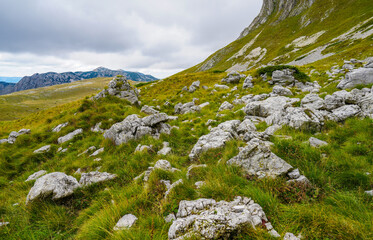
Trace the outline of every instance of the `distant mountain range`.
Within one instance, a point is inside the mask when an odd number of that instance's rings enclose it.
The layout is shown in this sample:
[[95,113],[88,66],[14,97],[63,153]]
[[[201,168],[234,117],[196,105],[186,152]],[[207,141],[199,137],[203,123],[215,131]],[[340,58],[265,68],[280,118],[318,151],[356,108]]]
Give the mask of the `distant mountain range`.
[[8,94],[14,92],[31,89],[60,84],[68,83],[85,79],[88,79],[100,77],[113,77],[117,75],[121,75],[125,76],[128,80],[137,81],[147,82],[156,80],[158,79],[150,75],[146,75],[142,73],[136,72],[132,72],[121,70],[111,70],[103,67],[99,67],[92,71],[82,72],[68,72],[60,73],[50,72],[41,74],[37,73],[31,76],[25,76],[17,83],[0,82],[0,95]]

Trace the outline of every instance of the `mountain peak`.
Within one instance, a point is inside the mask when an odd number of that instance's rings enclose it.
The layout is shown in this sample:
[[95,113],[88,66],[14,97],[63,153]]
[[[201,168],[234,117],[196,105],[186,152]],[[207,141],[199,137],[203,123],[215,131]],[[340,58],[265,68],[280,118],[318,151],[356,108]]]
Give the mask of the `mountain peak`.
[[259,14],[249,26],[249,27],[245,28],[243,32],[240,34],[239,39],[244,37],[257,28],[268,21],[269,17],[273,15],[275,18],[274,23],[277,23],[287,18],[288,17],[295,16],[301,13],[305,9],[311,6],[316,0],[263,0],[262,8]]

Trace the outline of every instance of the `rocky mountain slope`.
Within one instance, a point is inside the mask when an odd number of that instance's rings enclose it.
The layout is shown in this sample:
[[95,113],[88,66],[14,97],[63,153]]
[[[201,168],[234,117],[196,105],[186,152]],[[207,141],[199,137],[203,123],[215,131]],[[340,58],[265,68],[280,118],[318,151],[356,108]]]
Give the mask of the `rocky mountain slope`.
[[[209,70],[194,72],[198,67],[153,83],[133,85],[121,76],[114,77],[105,88],[78,101],[41,111],[16,121],[0,122],[0,238],[9,239],[215,239],[373,239],[373,54],[360,55],[359,49],[369,38],[354,44],[356,52],[351,51],[349,44],[338,47],[351,53],[337,61],[328,58],[304,66],[278,65],[252,68],[246,71],[225,73],[225,63],[220,62]],[[268,20],[247,30],[248,34],[236,41],[243,41],[267,25],[274,29],[280,26],[285,33],[288,29],[282,25],[291,18],[296,19],[313,7],[337,2],[320,0],[311,1],[274,0],[264,1],[265,9],[273,7],[273,13],[268,13]],[[354,1],[356,15],[364,11],[358,1]],[[245,59],[243,54],[235,59]],[[340,13],[347,10],[339,8]]]
[[3,94],[7,94],[12,92],[16,84],[15,83],[1,82],[0,83],[0,93]]
[[157,80],[156,78],[150,75],[146,75],[138,72],[130,72],[122,70],[111,70],[103,67],[99,67],[92,71],[82,72],[73,72],[57,73],[51,72],[39,74],[37,73],[31,76],[26,76],[22,78],[19,82],[12,87],[7,87],[7,89],[0,89],[0,94],[7,94],[13,92],[20,91],[48,86],[50,86],[77,81],[85,79],[89,79],[103,77],[113,77],[119,75],[125,76],[128,80],[145,82]]
[[211,70],[229,71],[233,70],[244,71],[264,65],[288,64],[303,66],[309,66],[319,64],[330,66],[335,63],[341,64],[341,59],[352,58],[364,59],[372,54],[373,12],[373,7],[370,0],[343,0],[335,1],[313,0],[264,0],[261,12],[249,26],[242,32],[237,40],[213,54],[203,62],[185,71],[192,72]]

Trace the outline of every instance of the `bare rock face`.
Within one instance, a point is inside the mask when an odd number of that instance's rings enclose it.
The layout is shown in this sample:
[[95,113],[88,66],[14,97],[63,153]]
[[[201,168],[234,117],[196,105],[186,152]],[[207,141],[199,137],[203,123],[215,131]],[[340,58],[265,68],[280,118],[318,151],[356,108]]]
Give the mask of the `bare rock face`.
[[73,177],[60,172],[55,172],[43,176],[36,180],[35,184],[31,189],[27,196],[26,203],[27,204],[37,199],[42,198],[48,197],[52,195],[52,199],[55,200],[63,198],[72,195],[75,189],[81,186],[80,185],[77,180]]
[[82,173],[81,178],[79,182],[82,186],[87,186],[92,184],[106,181],[111,180],[117,177],[117,175],[115,174],[111,174],[106,172],[102,172],[94,171],[96,172]]
[[142,118],[140,118],[135,114],[129,116],[121,122],[115,124],[109,129],[104,133],[104,137],[113,141],[117,145],[127,142],[134,139],[139,139],[146,135],[151,135],[154,137],[158,138],[161,133],[170,134],[171,130],[170,125],[166,124],[169,118],[165,113],[158,113],[160,114],[155,114]]
[[102,91],[95,96],[94,99],[99,99],[105,97],[109,95],[115,96],[119,98],[124,99],[128,101],[132,104],[139,104],[138,96],[139,94],[137,89],[131,86],[125,77],[123,76],[118,75],[109,83],[108,87],[109,88]]
[[244,37],[256,29],[263,24],[267,22],[268,19],[272,14],[276,9],[276,13],[273,15],[278,19],[274,23],[280,22],[288,17],[295,16],[301,13],[304,9],[308,8],[312,5],[315,0],[301,0],[303,1],[295,0],[264,0],[260,13],[254,20],[249,27],[245,28],[241,34],[240,33],[239,39]]
[[239,154],[228,161],[227,164],[239,166],[243,168],[245,172],[251,175],[262,177],[275,177],[287,173],[293,167],[270,151],[270,143],[262,141],[255,138],[248,142],[245,147],[241,148]]
[[278,234],[271,226],[261,206],[257,204],[249,198],[239,196],[230,202],[223,201],[217,202],[212,199],[201,199],[190,201],[180,201],[176,220],[174,220],[168,232],[168,238],[171,240],[177,240],[188,239],[192,237],[199,239],[229,239],[232,233],[239,231],[244,227],[249,225],[254,228],[264,223],[268,225],[267,230],[270,231],[272,230]]

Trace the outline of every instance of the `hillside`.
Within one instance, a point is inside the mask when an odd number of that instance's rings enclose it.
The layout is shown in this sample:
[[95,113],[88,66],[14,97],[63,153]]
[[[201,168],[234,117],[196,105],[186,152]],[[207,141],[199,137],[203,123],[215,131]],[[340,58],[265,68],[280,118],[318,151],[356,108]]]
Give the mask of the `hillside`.
[[341,64],[343,60],[352,58],[363,59],[372,55],[373,7],[370,0],[340,0],[336,1],[306,0],[290,0],[284,1],[264,0],[261,12],[251,25],[242,32],[237,40],[213,54],[203,62],[183,72],[187,73],[210,70],[231,71],[231,70],[244,71],[264,65],[286,64],[304,66],[330,67],[336,64]]
[[[0,99],[0,107],[5,107],[10,119],[18,113],[24,117],[11,121],[0,121],[0,239],[167,239],[171,240],[194,239],[373,239],[373,68],[372,37],[365,21],[373,17],[371,5],[368,1],[284,0],[265,0],[261,13],[249,27],[245,29],[237,40],[196,66],[162,80],[137,84],[122,77],[83,80],[78,82],[9,94]],[[293,64],[294,58],[332,42],[333,55],[309,64]],[[365,38],[357,40],[350,37],[337,44],[331,40],[357,24]],[[259,46],[265,54],[237,72],[228,70],[233,66],[245,64]],[[307,34],[312,35],[323,30],[328,31],[317,37],[294,40]],[[302,17],[311,23],[302,28],[298,22]],[[26,108],[35,109],[38,105],[44,108],[26,115]],[[328,13],[332,17],[321,20],[320,12]],[[15,107],[20,100],[25,106],[20,110]],[[288,48],[299,49],[287,55]],[[286,47],[289,42],[298,45]],[[5,100],[13,103],[3,106]],[[329,31],[334,36],[326,36]],[[305,42],[315,42],[304,46]]]
[[20,81],[4,90],[0,89],[0,94],[8,94],[8,93],[43,87],[50,86],[78,81],[85,79],[112,77],[119,75],[123,75],[129,80],[134,81],[145,82],[157,80],[158,79],[150,75],[146,75],[142,73],[136,72],[132,72],[121,70],[111,70],[103,67],[99,67],[91,71],[83,72],[71,72],[59,73],[51,72],[39,74],[37,73],[31,76],[27,76],[23,77]]
[[76,82],[28,90],[18,92],[0,96],[0,121],[6,121],[20,119],[32,113],[79,100],[91,95],[95,94],[106,86],[112,78],[92,78],[94,79],[83,80]]

